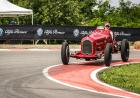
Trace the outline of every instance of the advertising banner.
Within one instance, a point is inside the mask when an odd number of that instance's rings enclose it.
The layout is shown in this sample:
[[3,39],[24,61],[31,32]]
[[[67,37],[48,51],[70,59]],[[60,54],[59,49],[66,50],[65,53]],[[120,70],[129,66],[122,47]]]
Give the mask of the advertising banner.
[[[54,26],[47,26],[33,25],[35,26],[29,25],[11,25],[3,26],[5,25],[1,26],[0,27],[0,40],[8,40],[6,39],[13,40],[32,40],[47,39],[51,39],[66,40],[70,40],[79,41],[84,37],[89,34],[94,30],[96,29],[96,27],[88,26],[62,26],[58,27]],[[125,38],[129,40],[130,41],[135,41],[140,40],[140,28],[123,28],[117,27],[115,28],[111,28],[111,29],[116,37],[117,40],[121,40]]]

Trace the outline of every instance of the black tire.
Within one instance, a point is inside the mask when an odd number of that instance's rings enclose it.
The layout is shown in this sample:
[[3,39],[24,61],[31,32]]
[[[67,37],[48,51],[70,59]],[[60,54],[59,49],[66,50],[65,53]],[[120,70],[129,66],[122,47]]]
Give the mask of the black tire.
[[61,59],[63,64],[66,65],[69,63],[70,52],[69,51],[69,44],[67,42],[63,42],[62,44],[61,51]]
[[110,43],[108,43],[107,42],[106,47],[104,51],[104,62],[106,66],[110,66],[112,59],[112,47]]
[[127,39],[123,39],[121,45],[121,57],[123,62],[127,62],[129,58],[129,43]]

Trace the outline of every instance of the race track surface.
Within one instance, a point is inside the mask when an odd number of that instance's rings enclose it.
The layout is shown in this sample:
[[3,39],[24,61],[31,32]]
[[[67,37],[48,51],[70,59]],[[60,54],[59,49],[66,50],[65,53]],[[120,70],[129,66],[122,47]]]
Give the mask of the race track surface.
[[[78,89],[65,86],[54,82],[49,80],[42,74],[42,70],[47,67],[61,63],[60,56],[60,52],[58,51],[50,51],[52,52],[46,51],[0,51],[0,98],[116,98],[113,96],[105,95],[103,94],[99,94]],[[133,52],[131,53],[131,57],[140,57],[140,53],[137,51],[138,52]],[[112,59],[118,60],[121,58],[119,57],[121,56],[117,55]],[[71,62],[77,61],[78,60],[71,60]]]

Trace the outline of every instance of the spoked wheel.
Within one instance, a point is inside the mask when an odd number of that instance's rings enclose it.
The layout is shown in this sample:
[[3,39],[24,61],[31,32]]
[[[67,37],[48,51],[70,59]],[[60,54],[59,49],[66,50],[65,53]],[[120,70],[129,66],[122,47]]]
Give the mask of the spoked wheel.
[[104,62],[106,66],[110,66],[112,59],[112,47],[110,43],[107,43],[106,46],[104,53]]
[[61,52],[61,59],[63,64],[66,65],[69,63],[70,52],[69,49],[69,45],[66,41],[62,43]]
[[121,45],[121,57],[123,62],[127,62],[129,58],[129,43],[127,39],[123,39]]

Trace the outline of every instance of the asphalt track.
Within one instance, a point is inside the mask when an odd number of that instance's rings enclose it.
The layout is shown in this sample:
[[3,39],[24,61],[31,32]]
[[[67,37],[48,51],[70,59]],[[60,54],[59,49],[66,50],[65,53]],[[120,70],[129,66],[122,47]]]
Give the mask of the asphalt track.
[[[0,98],[64,98],[62,97],[67,98],[119,98],[113,96],[96,93],[78,89],[65,86],[49,80],[42,74],[42,70],[47,67],[61,63],[60,56],[60,52],[58,51],[19,51],[13,50],[15,51],[0,51]],[[140,57],[140,52],[138,51],[134,51],[136,52],[131,52],[131,57],[133,58],[135,57],[136,58]],[[120,56],[119,55],[115,55],[113,59],[116,60],[120,60]],[[77,60],[71,60],[71,62],[77,62]]]

